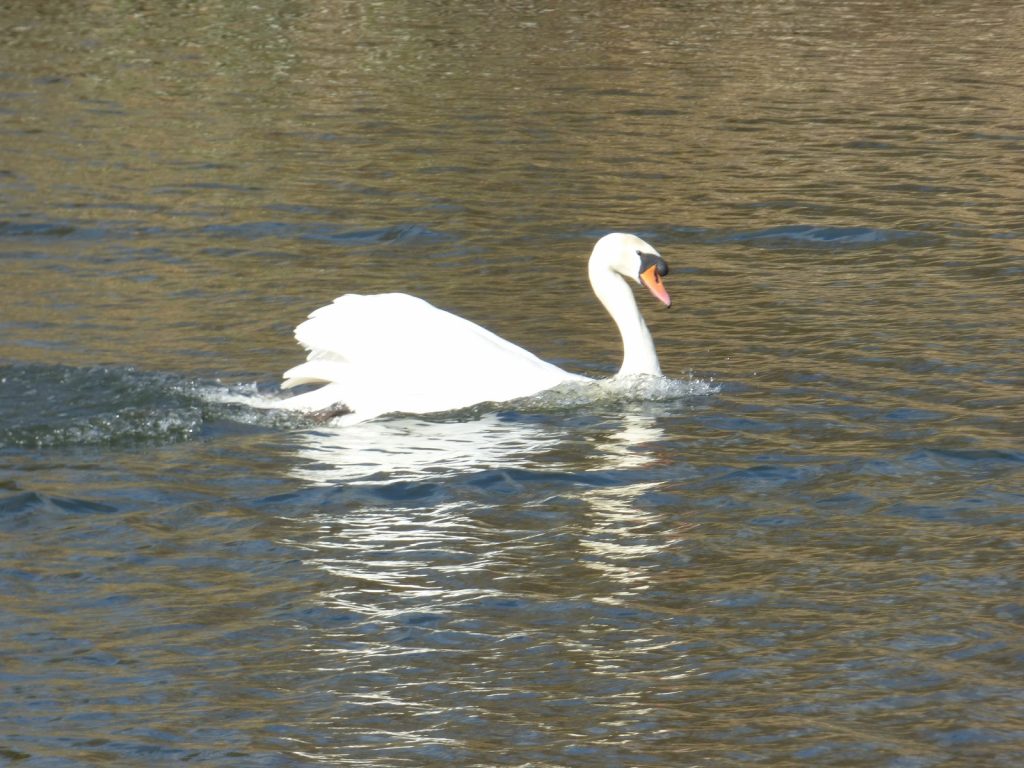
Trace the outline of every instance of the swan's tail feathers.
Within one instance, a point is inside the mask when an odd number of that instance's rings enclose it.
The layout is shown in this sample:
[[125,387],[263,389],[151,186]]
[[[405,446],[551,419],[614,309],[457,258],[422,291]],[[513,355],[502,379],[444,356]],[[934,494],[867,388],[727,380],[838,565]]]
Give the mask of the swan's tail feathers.
[[324,384],[344,381],[351,374],[350,366],[346,363],[336,360],[317,359],[313,358],[290,369],[284,373],[281,388],[288,389],[307,384]]
[[367,376],[351,364],[333,357],[320,358],[311,352],[311,359],[285,372],[281,387],[282,391],[305,385],[312,385],[316,388],[277,401],[277,407],[289,410],[297,410],[312,413],[315,417],[335,420],[343,416],[346,423],[360,421],[380,415],[381,411],[374,406],[373,394],[381,389],[380,381]]

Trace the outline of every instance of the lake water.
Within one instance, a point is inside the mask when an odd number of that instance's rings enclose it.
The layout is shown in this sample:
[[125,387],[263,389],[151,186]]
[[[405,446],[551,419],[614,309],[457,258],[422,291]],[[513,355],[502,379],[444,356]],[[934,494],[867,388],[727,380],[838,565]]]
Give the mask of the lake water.
[[[165,4],[12,2],[0,8],[0,764],[50,768],[87,765],[620,766],[1016,766],[1024,764],[1024,45],[1024,9],[1016,2],[428,3],[273,0]],[[584,262],[595,239],[612,230],[640,233],[670,262],[671,311],[640,299],[672,387],[584,397],[565,392],[430,417],[390,417],[346,429],[246,406],[277,396],[280,374],[304,357],[290,334],[307,313],[345,292],[407,291],[473,320],[571,370],[602,377],[615,371],[622,351],[612,325],[588,290]]]

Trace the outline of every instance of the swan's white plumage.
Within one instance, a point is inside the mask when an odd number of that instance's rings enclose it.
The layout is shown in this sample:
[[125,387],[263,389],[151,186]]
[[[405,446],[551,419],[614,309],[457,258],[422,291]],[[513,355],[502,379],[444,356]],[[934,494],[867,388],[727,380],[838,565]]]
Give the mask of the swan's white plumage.
[[325,384],[319,389],[282,401],[281,406],[305,410],[323,410],[342,404],[360,421],[390,412],[419,413],[443,412],[482,402],[500,402],[534,394],[564,382],[583,379],[542,360],[480,326],[412,296],[396,293],[373,295],[348,294],[315,311],[295,331],[296,338],[310,353],[307,361],[285,372],[284,389],[303,384]]
[[[283,389],[308,384],[323,385],[317,389],[276,402],[276,407],[312,411],[344,409],[351,412],[343,418],[347,421],[363,421],[387,413],[431,413],[448,411],[484,402],[502,402],[532,395],[564,383],[588,380],[554,366],[472,322],[404,293],[369,295],[346,294],[314,312],[294,330],[297,341],[308,351],[307,361],[285,372]],[[660,374],[652,341],[623,276],[638,280],[642,253],[657,256],[655,250],[635,236],[616,234],[600,239],[591,257],[589,272],[594,291],[616,321],[624,342],[623,374]]]

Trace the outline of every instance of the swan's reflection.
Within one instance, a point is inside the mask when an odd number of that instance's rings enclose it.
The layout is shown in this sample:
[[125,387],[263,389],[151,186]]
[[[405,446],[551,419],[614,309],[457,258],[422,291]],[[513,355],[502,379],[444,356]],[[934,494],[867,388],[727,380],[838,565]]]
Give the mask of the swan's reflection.
[[552,427],[503,418],[496,414],[488,414],[476,419],[463,421],[430,421],[414,417],[366,422],[342,427],[326,427],[298,435],[297,462],[291,471],[292,475],[310,484],[363,483],[395,482],[450,477],[460,473],[499,468],[523,467],[535,464],[559,444],[563,433]]
[[592,440],[601,453],[603,468],[612,470],[641,468],[659,462],[652,447],[665,438],[665,434],[652,417],[642,413],[623,412],[616,429],[609,433],[599,435]]
[[588,533],[580,539],[580,546],[587,555],[587,563],[627,589],[646,583],[649,567],[645,564],[663,548],[664,542],[661,532],[662,515],[639,502],[644,494],[656,491],[661,482],[643,482],[618,487],[590,489],[582,495],[592,513]]
[[[408,605],[444,614],[456,593],[475,598],[484,593],[551,595],[591,590],[596,601],[628,605],[659,581],[686,524],[669,512],[662,489],[679,459],[654,415],[626,410],[599,421],[492,413],[470,420],[444,422],[407,417],[295,434],[297,455],[292,474],[309,484],[348,486],[359,514],[339,514],[339,506],[327,504],[312,517],[320,529],[313,540],[310,561],[332,576],[332,587],[320,596],[326,605],[374,617],[401,634]],[[408,504],[390,490],[378,494],[378,487],[398,483],[446,480],[452,487],[425,501],[418,497]],[[534,469],[491,498],[474,477],[463,487],[460,479],[486,470]],[[580,581],[581,564],[590,574]]]
[[[324,427],[297,435],[297,460],[290,473],[306,483],[318,485],[370,485],[449,478],[490,469],[533,468],[574,472],[623,473],[624,483],[592,485],[582,482],[574,494],[562,487],[562,498],[574,496],[590,509],[585,529],[579,531],[580,560],[620,587],[619,596],[643,590],[658,554],[679,541],[678,523],[665,520],[664,509],[651,501],[665,482],[659,468],[672,463],[666,454],[666,435],[653,416],[640,412],[624,411],[602,429],[591,428],[584,441],[572,440],[568,428],[492,414],[464,421],[432,421],[414,417],[375,421],[341,427]],[[413,515],[408,509],[396,510],[383,506],[361,514],[359,525],[378,546],[407,547],[415,540],[434,541],[452,526],[466,535],[460,514],[450,519],[450,510],[421,508]],[[540,498],[522,500],[526,508],[550,503],[543,494]],[[335,548],[331,541],[321,541],[325,553]],[[591,450],[578,450],[588,443]]]
[[[659,553],[678,542],[681,530],[688,530],[691,526],[685,523],[667,531],[664,510],[643,501],[644,497],[658,492],[665,480],[645,480],[622,485],[587,489],[580,495],[591,511],[588,534],[580,539],[580,545],[590,566],[621,586],[620,595],[642,590],[651,581],[651,570]],[[661,454],[666,435],[653,418],[641,413],[624,413],[619,428],[596,441],[609,469],[635,470],[665,464],[667,458]],[[608,597],[614,603],[619,599]]]
[[394,482],[437,479],[480,470],[537,467],[548,469],[578,469],[607,471],[639,469],[661,461],[652,448],[665,436],[652,417],[636,413],[623,413],[613,431],[590,436],[588,441],[595,450],[589,457],[577,456],[590,466],[579,467],[568,451],[556,451],[569,437],[567,430],[549,423],[527,422],[492,413],[470,420],[433,421],[415,417],[381,420],[343,426],[327,426],[296,434],[295,456],[297,460],[289,473],[307,483],[319,485]]

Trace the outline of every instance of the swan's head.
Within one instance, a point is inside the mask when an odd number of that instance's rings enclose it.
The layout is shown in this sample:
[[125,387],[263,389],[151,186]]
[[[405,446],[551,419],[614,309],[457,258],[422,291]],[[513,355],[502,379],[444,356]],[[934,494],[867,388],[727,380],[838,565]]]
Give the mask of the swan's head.
[[666,306],[671,306],[671,300],[661,279],[669,272],[668,265],[656,250],[642,239],[632,234],[612,233],[601,238],[595,246],[590,259],[590,268],[592,275],[595,269],[606,269],[642,284],[658,299]]

